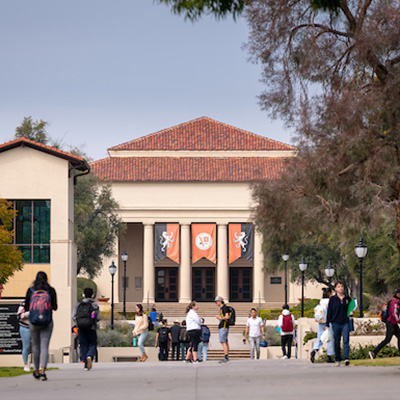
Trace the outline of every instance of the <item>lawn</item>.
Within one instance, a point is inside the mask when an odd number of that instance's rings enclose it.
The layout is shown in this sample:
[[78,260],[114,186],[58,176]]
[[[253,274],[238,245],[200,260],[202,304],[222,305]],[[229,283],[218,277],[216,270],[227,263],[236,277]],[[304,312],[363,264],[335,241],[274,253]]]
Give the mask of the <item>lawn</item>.
[[[0,378],[9,377],[14,377],[16,376],[29,374],[33,373],[33,369],[32,368],[30,372],[25,372],[23,369],[23,367],[0,367]],[[57,369],[55,368],[49,368],[48,370]]]
[[351,365],[360,366],[400,366],[400,357],[392,357],[388,358],[378,358],[373,360],[369,359],[355,360],[351,360]]

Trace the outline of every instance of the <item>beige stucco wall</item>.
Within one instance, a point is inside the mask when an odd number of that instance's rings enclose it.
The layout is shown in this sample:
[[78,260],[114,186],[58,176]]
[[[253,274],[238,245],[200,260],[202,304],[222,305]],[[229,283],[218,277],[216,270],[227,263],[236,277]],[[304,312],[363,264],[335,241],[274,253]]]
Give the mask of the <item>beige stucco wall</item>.
[[6,286],[2,296],[24,296],[37,271],[43,270],[49,273],[51,284],[56,290],[58,295],[58,310],[54,314],[54,330],[50,346],[54,350],[71,344],[71,321],[70,317],[76,296],[76,249],[73,243],[73,178],[68,176],[70,165],[68,161],[27,147],[19,147],[0,154],[0,197],[8,199],[45,199],[51,201],[51,255],[50,264],[25,264],[23,271],[17,273]]

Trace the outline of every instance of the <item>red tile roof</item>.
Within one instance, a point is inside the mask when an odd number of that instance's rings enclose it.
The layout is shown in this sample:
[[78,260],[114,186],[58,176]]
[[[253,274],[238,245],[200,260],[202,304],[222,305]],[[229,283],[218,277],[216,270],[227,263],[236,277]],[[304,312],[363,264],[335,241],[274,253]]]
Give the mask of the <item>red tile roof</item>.
[[71,162],[77,169],[82,170],[88,170],[89,166],[84,158],[61,150],[29,139],[25,137],[23,137],[1,144],[0,145],[0,153],[17,147],[21,147],[26,146],[52,155],[58,157],[65,159]]
[[244,151],[253,150],[294,150],[293,146],[270,139],[217,121],[207,117],[202,117],[156,132],[110,148],[109,150],[197,150],[213,151],[240,150]]
[[277,179],[283,169],[287,158],[257,157],[230,157],[226,158],[212,157],[110,157],[91,163],[92,172],[105,181],[120,182],[246,182]]

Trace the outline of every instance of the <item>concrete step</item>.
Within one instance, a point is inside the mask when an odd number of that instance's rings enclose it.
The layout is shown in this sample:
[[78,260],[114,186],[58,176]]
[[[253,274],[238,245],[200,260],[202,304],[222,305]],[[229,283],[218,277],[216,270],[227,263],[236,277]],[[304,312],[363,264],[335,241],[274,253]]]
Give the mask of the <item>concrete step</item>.
[[[233,360],[248,359],[250,358],[250,351],[248,350],[231,350],[229,356],[229,358]],[[208,350],[207,355],[207,359],[210,360],[219,360],[223,358],[224,357],[224,353],[222,349],[220,350]]]

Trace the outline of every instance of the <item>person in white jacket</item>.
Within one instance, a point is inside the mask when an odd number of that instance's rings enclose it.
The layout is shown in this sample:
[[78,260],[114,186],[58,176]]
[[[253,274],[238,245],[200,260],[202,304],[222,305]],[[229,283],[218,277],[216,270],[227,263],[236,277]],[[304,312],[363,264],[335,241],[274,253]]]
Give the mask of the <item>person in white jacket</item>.
[[198,362],[198,347],[201,340],[201,319],[197,313],[198,306],[196,302],[192,301],[187,307],[186,312],[186,322],[187,334],[190,339],[190,345],[189,349],[187,353],[186,362],[191,363],[190,355],[193,354],[193,362],[196,363]]
[[286,304],[282,307],[283,309],[282,313],[279,317],[278,321],[278,325],[280,329],[281,339],[281,343],[283,355],[283,359],[291,359],[291,350],[293,341],[294,333],[295,321],[295,317],[291,314],[289,310],[289,306]]

